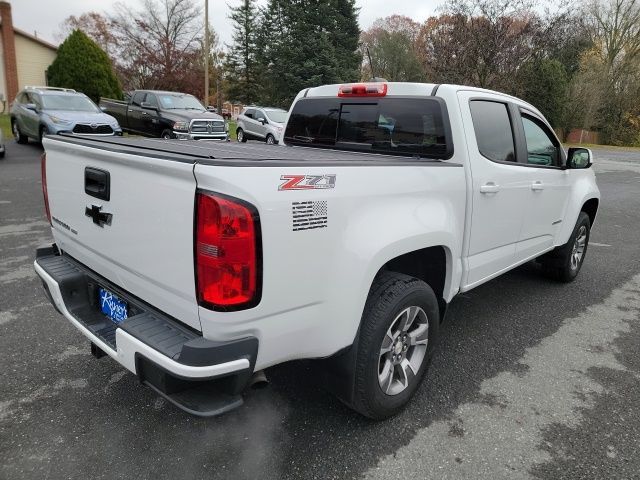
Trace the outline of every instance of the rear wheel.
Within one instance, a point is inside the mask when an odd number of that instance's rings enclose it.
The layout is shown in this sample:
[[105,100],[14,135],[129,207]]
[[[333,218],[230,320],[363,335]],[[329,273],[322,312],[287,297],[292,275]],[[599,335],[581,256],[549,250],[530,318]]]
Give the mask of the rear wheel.
[[12,131],[17,143],[22,144],[26,144],[28,141],[28,137],[21,133],[17,120],[13,119],[15,120],[12,120]]
[[243,143],[247,142],[247,139],[242,129],[238,128],[236,133],[237,137],[237,141]]
[[268,134],[266,138],[266,143],[269,145],[273,145],[276,143],[275,138],[272,134]]
[[578,219],[571,236],[566,244],[557,248],[541,257],[538,260],[547,276],[555,280],[566,283],[572,281],[577,277],[586,256],[590,233],[591,224],[589,216],[584,212],[580,212]]
[[371,289],[363,315],[357,353],[354,395],[352,407],[360,413],[374,419],[382,419],[394,415],[403,409],[417,389],[427,370],[437,336],[439,324],[439,306],[433,290],[422,280],[394,272],[385,272],[378,277]]

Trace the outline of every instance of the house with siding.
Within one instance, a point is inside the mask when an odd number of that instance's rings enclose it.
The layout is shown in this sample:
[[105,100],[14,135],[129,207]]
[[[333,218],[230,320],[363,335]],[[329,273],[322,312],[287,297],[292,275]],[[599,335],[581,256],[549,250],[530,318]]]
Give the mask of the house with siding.
[[46,85],[46,71],[56,57],[58,47],[14,27],[13,23],[10,3],[6,1],[0,1],[0,96],[6,107],[14,100],[19,90],[28,85],[35,85],[39,86]]

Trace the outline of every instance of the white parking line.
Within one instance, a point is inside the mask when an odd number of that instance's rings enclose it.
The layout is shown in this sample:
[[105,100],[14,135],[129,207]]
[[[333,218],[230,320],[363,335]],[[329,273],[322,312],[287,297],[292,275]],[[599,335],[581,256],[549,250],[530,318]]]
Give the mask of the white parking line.
[[589,242],[589,246],[604,247],[611,247],[611,245],[602,243],[593,242]]

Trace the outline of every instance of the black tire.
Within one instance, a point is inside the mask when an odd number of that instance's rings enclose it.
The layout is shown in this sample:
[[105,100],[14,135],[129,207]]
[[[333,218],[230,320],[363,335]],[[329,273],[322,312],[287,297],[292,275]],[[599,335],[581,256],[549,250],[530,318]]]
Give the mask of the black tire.
[[39,130],[39,142],[42,144],[43,137],[48,134],[48,128],[44,125],[42,125]]
[[[565,283],[573,281],[577,276],[581,268],[587,253],[591,225],[589,216],[584,212],[580,212],[579,216],[573,231],[567,243],[542,256],[538,260],[546,276],[554,280]],[[576,253],[578,246],[578,239],[583,233],[585,236],[583,250],[579,260],[572,262],[572,258]]]
[[[403,409],[417,389],[425,375],[437,340],[439,323],[439,305],[433,290],[424,282],[416,278],[393,272],[384,272],[377,277],[372,286],[364,309],[358,342],[354,382],[354,395],[351,407],[366,417],[378,420],[395,415]],[[428,328],[426,333],[427,343],[423,358],[415,375],[411,372],[406,375],[406,388],[398,393],[387,394],[383,389],[378,376],[383,374],[381,367],[386,360],[381,353],[382,341],[388,338],[387,331],[391,329],[399,317],[408,307],[420,307],[426,315]],[[397,350],[391,349],[388,355]],[[410,355],[411,349],[405,354]]]
[[164,130],[163,130],[161,134],[161,138],[166,139],[172,139],[173,137],[173,132],[170,130],[166,129]]
[[17,143],[21,144],[25,144],[28,143],[28,137],[23,134],[20,130],[20,129],[16,119],[12,120],[12,131]]
[[241,128],[238,128],[236,132],[237,141],[242,143],[246,143],[247,141],[247,140],[246,136]]
[[266,142],[267,144],[272,145],[276,144],[276,142],[275,138],[272,134],[268,134],[266,138]]
[[3,159],[5,156],[6,150],[4,150],[0,152],[0,159]]

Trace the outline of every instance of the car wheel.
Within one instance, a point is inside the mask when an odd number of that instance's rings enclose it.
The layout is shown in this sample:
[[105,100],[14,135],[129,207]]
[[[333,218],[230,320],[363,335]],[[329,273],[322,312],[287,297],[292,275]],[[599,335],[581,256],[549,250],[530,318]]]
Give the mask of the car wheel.
[[161,138],[166,139],[172,139],[173,137],[173,132],[167,129],[167,130],[162,131],[161,136]]
[[372,419],[384,419],[397,413],[404,407],[415,392],[426,373],[437,337],[439,322],[439,306],[433,290],[424,282],[416,278],[393,272],[383,272],[374,282],[365,306],[358,340],[352,406],[358,412]]
[[28,141],[28,137],[21,133],[17,120],[13,120],[12,123],[12,131],[17,143],[22,144],[26,144]]
[[266,143],[269,145],[273,145],[276,143],[274,135],[268,134],[266,138]]
[[0,150],[0,159],[3,159],[5,156],[6,150],[2,150],[1,152]]
[[44,125],[40,127],[39,134],[39,142],[42,143],[43,137],[49,133],[48,130],[48,128]]
[[238,128],[236,133],[237,137],[237,141],[243,143],[247,142],[247,139],[242,129]]
[[589,216],[584,212],[581,211],[571,236],[566,244],[542,256],[538,260],[542,267],[544,272],[548,277],[561,282],[567,283],[572,281],[577,277],[586,256],[590,233],[591,224]]

